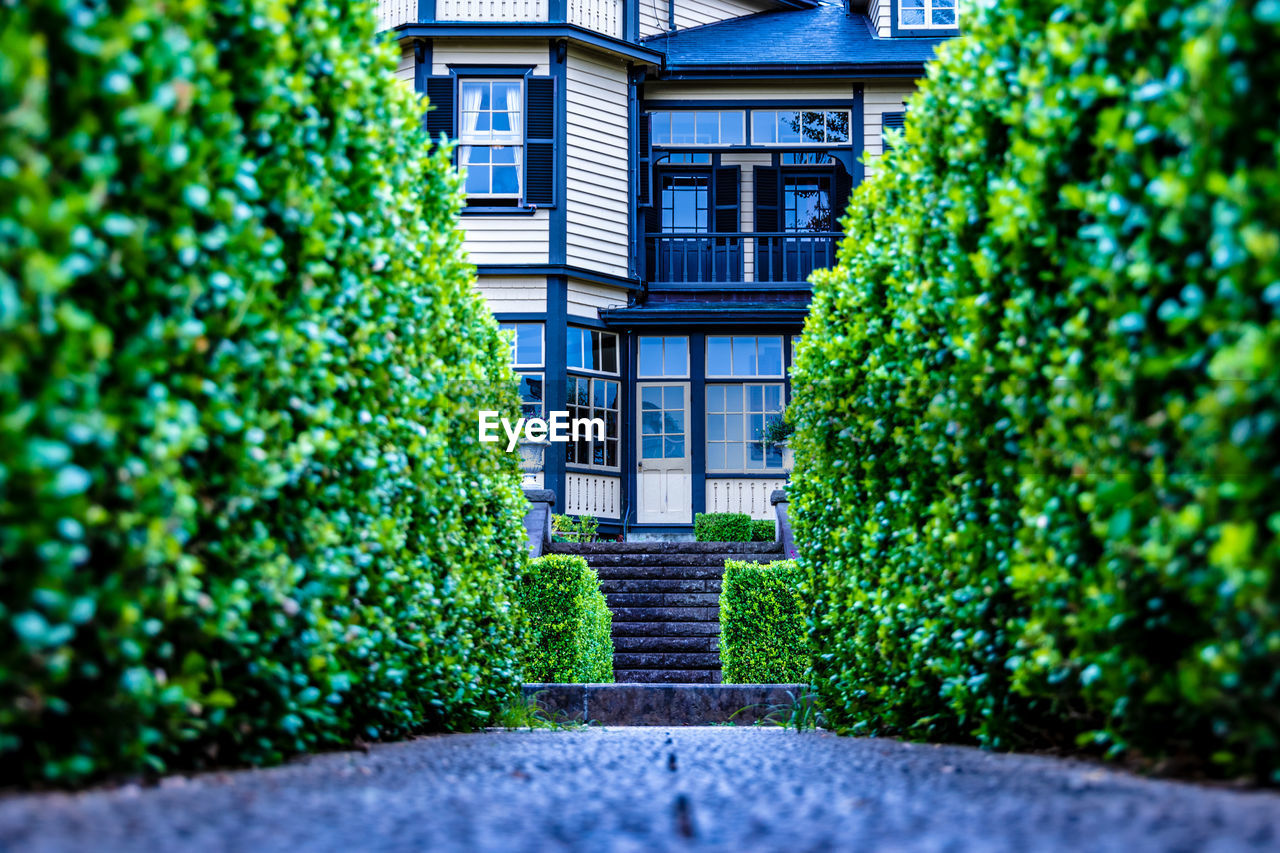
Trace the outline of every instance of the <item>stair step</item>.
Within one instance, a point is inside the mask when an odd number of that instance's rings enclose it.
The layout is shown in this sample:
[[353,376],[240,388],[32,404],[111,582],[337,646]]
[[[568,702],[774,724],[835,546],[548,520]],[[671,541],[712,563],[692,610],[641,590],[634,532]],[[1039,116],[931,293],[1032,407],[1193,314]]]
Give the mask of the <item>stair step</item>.
[[704,580],[721,581],[724,571],[722,566],[695,567],[657,567],[606,566],[602,567],[594,567],[600,580],[613,579]]
[[628,635],[613,638],[615,653],[664,652],[718,652],[719,645],[717,637],[705,636],[686,637],[652,636],[633,637]]
[[[749,725],[765,717],[773,708],[790,706],[804,691],[803,685],[725,685],[711,682],[675,684],[684,673],[677,672],[677,677],[665,683],[652,681],[611,684],[529,684],[524,687],[525,695],[551,714],[574,719],[592,720],[604,725],[678,726],[698,726],[732,721],[739,725]],[[643,673],[648,678],[659,671]]]
[[678,554],[592,554],[584,555],[589,565],[596,568],[628,566],[633,567],[714,567],[722,569],[726,560],[768,562],[780,555],[763,554],[752,552],[743,552],[723,551],[725,552]]
[[717,670],[721,667],[718,652],[642,652],[640,653],[614,653],[614,668],[620,670],[659,669],[712,669]]
[[659,669],[639,670],[614,670],[615,682],[620,684],[718,684],[721,680],[720,670],[663,670]]
[[719,636],[719,621],[651,621],[647,620],[635,621],[622,621],[615,612],[612,627],[612,637],[647,636]]
[[681,592],[698,593],[707,592],[719,594],[721,582],[717,579],[678,579],[656,578],[641,579],[637,578],[610,578],[601,580],[600,588],[607,595],[615,593],[668,593]]
[[761,554],[781,554],[781,545],[776,542],[599,542],[595,543],[550,543],[546,552],[584,555],[593,554],[659,554],[668,555],[691,554],[715,554],[725,552]]
[[641,608],[627,607],[612,608],[613,618],[622,622],[647,621],[681,622],[714,622],[718,625],[719,607],[663,607],[645,607]]
[[719,593],[691,592],[660,593],[634,592],[636,593],[612,593],[606,594],[607,603],[611,610],[619,608],[659,607],[719,607]]

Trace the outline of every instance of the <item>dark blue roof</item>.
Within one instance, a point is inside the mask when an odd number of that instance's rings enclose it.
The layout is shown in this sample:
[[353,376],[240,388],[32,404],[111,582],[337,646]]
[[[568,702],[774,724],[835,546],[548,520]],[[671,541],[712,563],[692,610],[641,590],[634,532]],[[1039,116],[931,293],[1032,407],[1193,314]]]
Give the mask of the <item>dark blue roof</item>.
[[891,67],[919,66],[933,57],[935,48],[947,38],[878,38],[866,15],[847,12],[843,5],[823,5],[813,8],[766,12],[645,39],[645,46],[666,54],[665,72],[704,71],[720,68],[798,69],[813,70],[814,66],[831,67],[835,70],[855,69],[872,71],[876,66]]

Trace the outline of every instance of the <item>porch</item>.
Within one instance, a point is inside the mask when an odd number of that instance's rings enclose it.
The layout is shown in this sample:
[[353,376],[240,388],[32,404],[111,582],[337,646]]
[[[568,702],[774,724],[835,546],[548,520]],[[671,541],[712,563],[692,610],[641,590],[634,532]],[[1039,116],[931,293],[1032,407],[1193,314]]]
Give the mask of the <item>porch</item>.
[[746,232],[663,234],[646,236],[646,278],[650,287],[679,289],[688,285],[741,284],[804,286],[813,271],[831,267],[835,264],[840,232]]

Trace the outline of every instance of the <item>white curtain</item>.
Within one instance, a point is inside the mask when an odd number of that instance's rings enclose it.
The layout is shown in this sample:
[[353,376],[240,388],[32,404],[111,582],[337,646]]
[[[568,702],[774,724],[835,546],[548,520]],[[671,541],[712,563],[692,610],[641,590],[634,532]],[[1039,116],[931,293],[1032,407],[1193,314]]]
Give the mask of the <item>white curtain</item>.
[[462,118],[463,124],[461,134],[462,140],[467,140],[475,133],[478,120],[480,106],[482,98],[482,86],[487,86],[487,83],[463,84],[462,89]]
[[518,144],[520,140],[520,124],[519,119],[521,111],[521,102],[522,86],[510,86],[507,90],[505,108],[511,120],[511,144]]

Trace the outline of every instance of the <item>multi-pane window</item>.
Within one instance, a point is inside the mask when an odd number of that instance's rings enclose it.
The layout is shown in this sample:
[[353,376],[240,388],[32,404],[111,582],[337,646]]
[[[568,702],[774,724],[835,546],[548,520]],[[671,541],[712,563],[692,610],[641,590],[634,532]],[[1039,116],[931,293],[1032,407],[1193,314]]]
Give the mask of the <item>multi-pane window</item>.
[[644,336],[638,339],[638,376],[645,378],[668,377],[683,378],[688,376],[688,338],[679,336],[648,337]]
[[898,27],[917,28],[954,28],[957,24],[956,0],[900,0]]
[[827,176],[783,176],[783,230],[790,232],[827,232],[833,230],[831,203],[831,178]]
[[706,374],[710,377],[783,377],[783,348],[781,336],[707,336],[707,359]]
[[683,459],[685,455],[685,422],[684,387],[679,385],[649,386],[640,388],[641,416],[641,459]]
[[502,198],[516,198],[520,197],[523,147],[523,79],[469,79],[465,78],[459,81],[459,114],[461,121],[459,140],[461,164],[467,169],[465,189],[468,196]]
[[706,233],[709,229],[709,175],[663,175],[661,182],[661,225],[663,233]]
[[682,111],[658,111],[651,114],[651,141],[653,145],[741,145],[745,143],[745,112],[740,110],[686,110]]
[[544,377],[541,372],[533,373],[523,372],[522,368],[543,367],[543,326],[539,323],[500,323],[500,329],[510,337],[510,365],[516,369],[522,403],[522,417],[544,417]]
[[511,366],[516,367],[540,367],[543,363],[543,327],[541,323],[500,323],[500,329],[510,335],[511,351]]
[[567,332],[567,355],[569,368],[607,373],[618,374],[618,339],[616,334],[583,328],[569,326]]
[[757,145],[820,145],[847,144],[849,140],[850,113],[846,110],[757,110],[752,112],[752,142]]
[[740,472],[781,470],[783,466],[782,448],[764,442],[764,431],[767,424],[782,417],[784,387],[780,384],[742,384],[738,385],[707,385],[706,390],[707,435],[706,440],[707,471]]
[[596,430],[587,430],[579,433],[579,439],[566,444],[566,463],[595,467],[618,468],[620,424],[619,407],[619,382],[600,378],[569,376],[566,381],[566,406],[570,420],[598,418],[605,422],[605,436],[602,440]]

